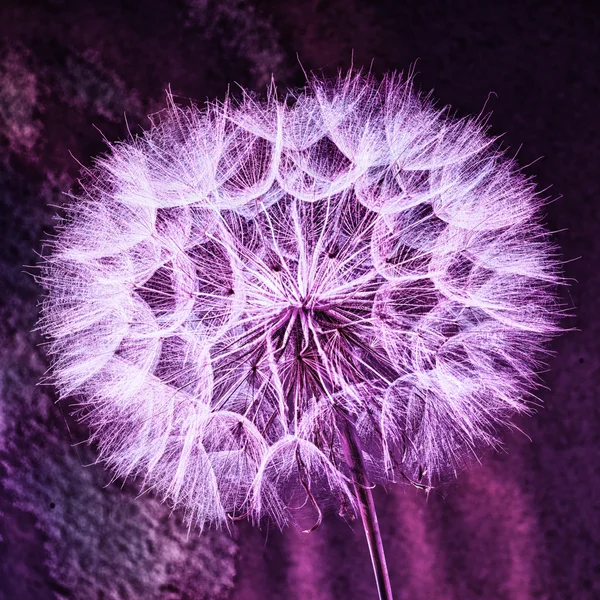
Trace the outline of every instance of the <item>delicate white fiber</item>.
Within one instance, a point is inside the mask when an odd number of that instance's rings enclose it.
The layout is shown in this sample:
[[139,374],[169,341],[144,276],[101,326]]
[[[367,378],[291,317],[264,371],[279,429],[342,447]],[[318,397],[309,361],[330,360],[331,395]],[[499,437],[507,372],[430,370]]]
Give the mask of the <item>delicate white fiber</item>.
[[279,98],[273,86],[264,102],[245,93],[240,101],[227,100],[202,109],[169,105],[144,135],[112,146],[83,180],[42,268],[41,282],[47,290],[41,322],[53,359],[53,377],[62,397],[74,396],[102,460],[120,477],[138,475],[172,505],[183,508],[190,524],[226,523],[228,518],[268,516],[282,527],[301,506],[313,510],[319,523],[323,506],[337,505],[343,513],[354,505],[351,476],[340,446],[340,418],[353,420],[372,482],[406,479],[428,488],[486,445],[497,444],[497,432],[515,412],[526,410],[546,340],[556,332],[559,309],[553,289],[559,280],[557,255],[539,218],[540,200],[532,183],[488,135],[482,118],[457,120],[414,91],[411,80],[392,75],[380,82],[353,72],[333,81],[313,79],[306,88]]

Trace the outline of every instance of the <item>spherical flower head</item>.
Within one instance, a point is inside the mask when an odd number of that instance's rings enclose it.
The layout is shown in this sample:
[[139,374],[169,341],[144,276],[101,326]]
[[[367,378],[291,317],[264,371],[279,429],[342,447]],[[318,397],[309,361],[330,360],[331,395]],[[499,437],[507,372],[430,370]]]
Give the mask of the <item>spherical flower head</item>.
[[40,325],[50,340],[54,379],[62,397],[76,396],[79,418],[87,423],[100,457],[119,477],[142,476],[144,484],[184,511],[191,525],[224,524],[231,518],[268,516],[282,527],[303,508],[320,518],[323,507],[336,505],[344,515],[355,506],[351,471],[343,455],[342,433],[349,423],[356,433],[371,482],[406,480],[428,488],[497,439],[497,431],[516,412],[526,410],[546,340],[557,331],[558,258],[538,215],[542,203],[532,183],[487,135],[484,118],[456,119],[413,90],[412,81],[392,74],[380,82],[353,72],[332,81],[313,78],[305,89],[279,97],[272,86],[264,103],[244,91],[241,100],[215,103],[204,109],[169,106],[143,135],[116,145],[86,174],[42,268],[41,280],[47,291]]

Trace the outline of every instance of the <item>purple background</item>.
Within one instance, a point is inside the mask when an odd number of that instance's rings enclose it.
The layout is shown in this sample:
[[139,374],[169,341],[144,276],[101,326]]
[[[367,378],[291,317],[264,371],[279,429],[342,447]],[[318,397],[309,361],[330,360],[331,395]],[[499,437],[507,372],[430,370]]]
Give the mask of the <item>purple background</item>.
[[269,3],[261,0],[47,1],[2,0],[0,11],[0,521],[0,600],[169,599],[373,599],[376,593],[360,525],[348,524],[331,514],[315,533],[265,531],[241,523],[232,537],[223,532],[191,533],[149,494],[138,498],[135,481],[109,483],[111,476],[93,463],[94,451],[82,443],[86,434],[56,405],[52,388],[36,386],[48,365],[35,328],[39,290],[22,265],[34,265],[43,238],[52,231],[52,216],[76,181],[79,160],[85,165],[104,148],[102,134],[111,141],[126,136],[124,112],[133,133],[149,125],[145,115],[164,107],[166,85],[178,96],[198,100],[223,96],[230,81],[262,92],[272,72],[281,87],[303,84],[297,53],[305,70],[322,69],[328,75],[353,63],[379,74],[391,69],[407,69],[417,58],[418,84],[463,114],[479,112],[487,99],[494,133],[507,132],[504,139],[524,165],[545,157],[526,168],[552,198],[562,197],[547,207],[548,223],[562,247],[572,285],[562,293],[578,314],[564,324],[579,329],[556,340],[541,396],[546,408],[516,424],[528,435],[506,433],[504,453],[487,453],[480,464],[428,498],[405,485],[375,490],[396,599],[591,599],[600,597],[600,453],[599,448],[600,328],[598,294],[600,290],[599,117],[600,9],[591,2],[520,2],[492,9],[477,1],[441,4],[390,2],[367,3],[356,0],[290,0]]

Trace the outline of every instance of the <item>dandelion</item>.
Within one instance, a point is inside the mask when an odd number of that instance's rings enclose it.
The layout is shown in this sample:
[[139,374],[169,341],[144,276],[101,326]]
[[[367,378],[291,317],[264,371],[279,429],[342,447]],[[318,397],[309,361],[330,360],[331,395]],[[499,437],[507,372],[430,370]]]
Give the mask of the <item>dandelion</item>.
[[269,518],[279,526],[301,521],[316,528],[326,508],[336,507],[342,515],[362,514],[382,598],[392,598],[370,486],[400,480],[428,489],[461,467],[483,447],[497,445],[498,432],[514,414],[528,410],[547,339],[557,332],[559,261],[538,213],[543,202],[530,181],[487,132],[486,118],[457,118],[414,90],[412,79],[390,74],[381,83],[354,71],[332,81],[313,78],[305,88],[280,98],[272,85],[264,102],[244,91],[241,99],[184,109],[170,102],[145,134],[114,145],[83,177],[39,277],[46,290],[40,326],[49,339],[54,381],[62,397],[76,397],[78,417],[87,424],[101,460],[119,477],[140,476],[144,485],[184,512],[190,526],[225,525],[238,518]]

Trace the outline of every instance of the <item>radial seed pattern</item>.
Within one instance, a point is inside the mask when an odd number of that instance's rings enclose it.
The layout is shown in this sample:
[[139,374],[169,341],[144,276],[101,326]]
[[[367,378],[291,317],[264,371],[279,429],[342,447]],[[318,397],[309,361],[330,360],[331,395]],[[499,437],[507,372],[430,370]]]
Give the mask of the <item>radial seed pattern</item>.
[[414,91],[411,81],[392,75],[380,83],[352,72],[331,82],[314,78],[306,89],[278,98],[273,88],[264,103],[245,93],[241,101],[212,104],[203,110],[170,105],[144,135],[114,146],[85,177],[42,269],[41,281],[47,290],[40,327],[50,339],[54,378],[62,397],[74,396],[102,460],[120,477],[142,475],[145,485],[185,511],[190,524],[226,523],[229,517],[270,517],[281,527],[304,505],[319,517],[323,506],[337,505],[343,513],[354,506],[350,474],[340,446],[340,419],[350,419],[357,431],[372,482],[405,479],[427,487],[453,471],[480,448],[497,443],[497,430],[517,411],[524,411],[546,339],[556,331],[558,260],[538,215],[541,202],[531,183],[488,135],[480,118],[457,120]]

